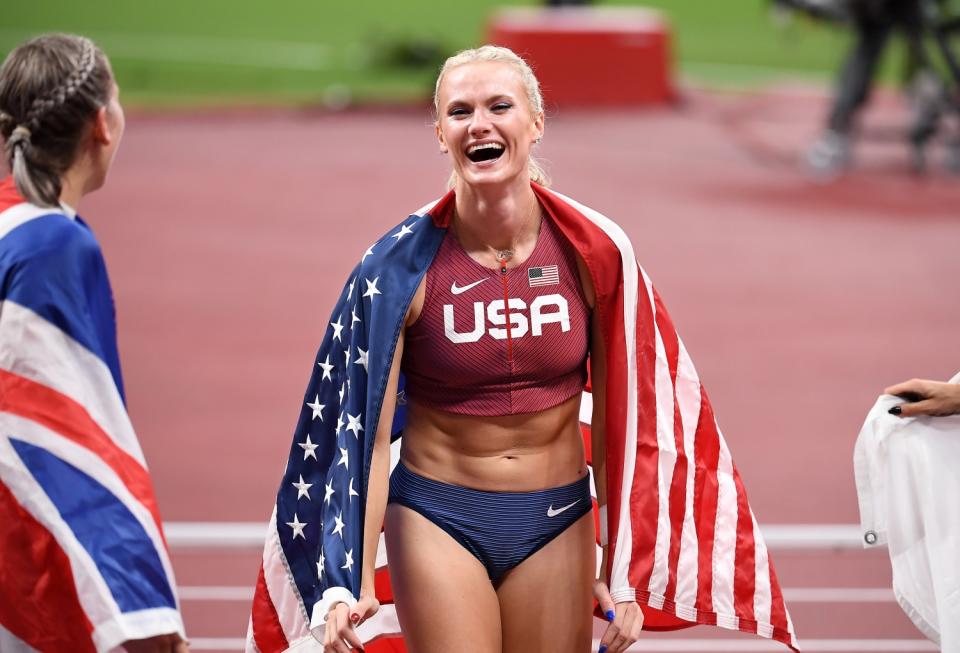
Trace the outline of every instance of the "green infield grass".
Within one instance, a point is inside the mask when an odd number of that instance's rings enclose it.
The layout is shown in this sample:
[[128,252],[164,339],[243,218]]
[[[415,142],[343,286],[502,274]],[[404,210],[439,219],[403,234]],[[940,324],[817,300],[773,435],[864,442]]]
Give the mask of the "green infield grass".
[[[358,102],[420,102],[429,96],[437,65],[450,53],[482,42],[490,14],[505,3],[488,0],[441,2],[423,0],[332,2],[328,0],[281,0],[275,3],[219,0],[167,0],[163,2],[35,0],[7,13],[0,31],[0,51],[5,52],[29,36],[46,31],[70,31],[94,37],[112,59],[126,105],[179,106],[239,104],[320,104],[332,106]],[[679,74],[702,85],[747,86],[785,78],[825,81],[833,76],[849,36],[838,29],[795,17],[786,21],[775,19],[764,0],[651,0],[644,5],[662,9],[670,19]],[[897,56],[888,56],[884,76],[892,78]]]

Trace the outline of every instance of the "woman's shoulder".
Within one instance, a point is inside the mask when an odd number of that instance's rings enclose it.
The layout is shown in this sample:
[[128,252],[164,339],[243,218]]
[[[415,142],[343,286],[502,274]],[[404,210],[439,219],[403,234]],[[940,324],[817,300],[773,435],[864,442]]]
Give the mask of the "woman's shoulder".
[[0,213],[0,257],[8,263],[70,266],[95,260],[99,260],[102,256],[99,244],[89,227],[80,219],[69,215],[59,208],[48,208],[22,203]]

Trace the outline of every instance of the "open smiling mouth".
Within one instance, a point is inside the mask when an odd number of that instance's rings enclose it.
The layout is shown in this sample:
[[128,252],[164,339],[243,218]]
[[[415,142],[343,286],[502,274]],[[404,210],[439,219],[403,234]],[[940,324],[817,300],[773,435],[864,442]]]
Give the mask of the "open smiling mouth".
[[488,143],[470,147],[467,152],[467,156],[472,162],[477,163],[499,159],[504,152],[504,146],[498,143]]

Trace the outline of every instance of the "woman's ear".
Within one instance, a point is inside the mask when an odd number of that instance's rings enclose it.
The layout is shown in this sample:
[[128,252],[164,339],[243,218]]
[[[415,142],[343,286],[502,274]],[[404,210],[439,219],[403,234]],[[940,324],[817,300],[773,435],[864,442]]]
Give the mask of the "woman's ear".
[[94,117],[93,122],[92,136],[95,143],[106,146],[112,143],[113,137],[108,122],[107,111],[107,107],[103,106],[98,109]]
[[449,151],[445,141],[439,121],[435,122],[435,123],[435,131],[439,144],[441,153],[445,154]]

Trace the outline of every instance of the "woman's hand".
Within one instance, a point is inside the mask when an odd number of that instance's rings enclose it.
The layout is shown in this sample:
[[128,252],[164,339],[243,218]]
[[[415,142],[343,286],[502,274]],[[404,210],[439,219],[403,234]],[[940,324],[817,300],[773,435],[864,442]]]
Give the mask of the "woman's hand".
[[325,653],[349,653],[354,650],[364,651],[363,645],[356,632],[356,628],[379,611],[380,604],[373,594],[361,593],[359,601],[351,609],[343,602],[334,604],[328,612],[323,643]]
[[123,647],[129,653],[189,653],[189,648],[187,642],[181,638],[179,634],[173,633],[137,640],[129,640],[123,643]]
[[960,413],[960,384],[946,383],[918,379],[914,379],[886,388],[883,393],[903,397],[908,402],[891,408],[890,413],[904,417],[911,417],[920,415],[943,416]]
[[644,620],[644,616],[638,604],[634,601],[614,603],[607,586],[603,581],[598,580],[594,582],[594,595],[598,602],[602,611],[610,622],[601,640],[598,653],[622,653],[639,638]]

